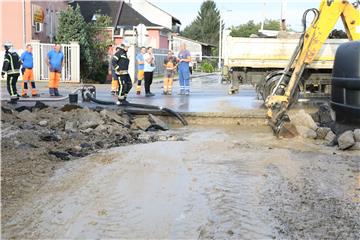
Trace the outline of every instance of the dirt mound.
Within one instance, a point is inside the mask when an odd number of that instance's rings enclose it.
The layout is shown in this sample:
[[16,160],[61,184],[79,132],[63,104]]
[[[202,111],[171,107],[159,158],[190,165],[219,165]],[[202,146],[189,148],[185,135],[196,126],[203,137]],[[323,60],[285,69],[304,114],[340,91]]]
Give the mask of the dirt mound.
[[178,140],[178,138],[168,134],[149,133],[137,126],[136,118],[119,110],[111,110],[99,108],[94,109],[84,108],[74,105],[66,105],[61,108],[49,107],[39,101],[33,107],[23,106],[15,108],[10,105],[2,104],[1,122],[2,126],[1,144],[2,166],[2,221],[13,214],[27,194],[34,193],[38,186],[45,182],[63,162],[80,158],[101,150],[129,144],[153,142],[159,140]]

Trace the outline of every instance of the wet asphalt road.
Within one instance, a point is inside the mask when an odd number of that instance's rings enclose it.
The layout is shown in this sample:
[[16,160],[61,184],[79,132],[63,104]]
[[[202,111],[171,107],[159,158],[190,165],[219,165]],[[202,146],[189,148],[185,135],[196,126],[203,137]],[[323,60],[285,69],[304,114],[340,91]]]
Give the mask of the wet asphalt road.
[[[173,86],[174,87],[172,96],[166,96],[162,95],[162,83],[158,81],[155,81],[152,86],[152,92],[156,94],[154,97],[146,98],[143,93],[139,96],[135,94],[134,86],[128,97],[129,102],[147,104],[166,107],[170,108],[176,111],[185,112],[230,112],[242,110],[254,110],[262,108],[262,101],[257,99],[255,88],[249,85],[242,86],[239,93],[231,96],[227,94],[230,86],[221,83],[221,79],[219,75],[214,74],[209,76],[199,77],[192,79],[191,84],[191,96],[179,96],[179,84],[176,80]],[[116,102],[116,97],[110,95],[110,84],[100,84],[95,85],[97,90],[96,95],[98,99]],[[68,96],[67,95],[81,86],[78,84],[62,83],[60,87],[60,93],[64,96]],[[41,97],[48,98],[47,82],[38,82],[38,88],[40,89]],[[62,101],[46,102],[48,104],[59,106],[69,101],[67,100]],[[7,96],[4,82],[2,82],[2,99]],[[25,102],[24,105],[33,105],[35,102]],[[96,104],[80,103],[91,107]],[[81,98],[79,94],[79,101],[81,102]]]
[[109,239],[113,238],[138,239],[316,239],[359,239],[359,200],[358,196],[359,166],[358,154],[335,151],[331,148],[298,139],[289,140],[277,140],[266,127],[250,128],[231,127],[195,127],[176,130],[178,134],[183,134],[187,141],[173,142],[160,142],[115,148],[75,161],[69,162],[62,168],[37,192],[27,202],[8,223],[3,223],[3,237],[19,239],[27,238],[54,239],[64,238],[79,239]]

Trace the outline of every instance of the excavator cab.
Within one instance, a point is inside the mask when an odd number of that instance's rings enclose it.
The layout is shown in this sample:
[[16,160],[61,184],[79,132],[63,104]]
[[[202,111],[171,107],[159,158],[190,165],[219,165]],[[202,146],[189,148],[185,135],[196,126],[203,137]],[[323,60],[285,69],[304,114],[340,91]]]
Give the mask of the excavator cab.
[[[353,4],[346,0],[322,0],[319,9],[312,8],[305,11],[302,19],[303,29],[299,42],[286,68],[280,73],[275,74],[271,73],[266,80],[273,83],[268,85],[268,89],[264,89],[270,94],[266,97],[265,106],[268,108],[267,115],[268,122],[277,136],[288,138],[293,137],[297,135],[296,128],[292,125],[286,111],[297,98],[299,82],[306,67],[313,62],[319,51],[333,29],[339,18],[342,19],[349,40],[360,40],[360,13],[358,9],[359,5],[359,1]],[[310,26],[307,29],[306,22],[307,16],[311,11],[315,16]]]

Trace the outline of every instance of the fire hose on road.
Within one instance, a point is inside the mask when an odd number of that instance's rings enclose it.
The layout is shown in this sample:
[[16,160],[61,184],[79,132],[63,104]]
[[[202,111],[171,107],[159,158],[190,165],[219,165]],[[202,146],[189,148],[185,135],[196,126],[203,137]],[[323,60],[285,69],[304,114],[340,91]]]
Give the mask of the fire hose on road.
[[[131,113],[141,113],[145,112],[142,110],[153,110],[162,113],[164,113],[177,118],[182,124],[182,125],[187,126],[188,124],[185,118],[184,118],[178,113],[168,108],[160,106],[149,105],[145,104],[127,103],[128,104],[119,105],[119,107],[123,107],[126,112],[127,108]],[[81,90],[82,93],[82,97],[84,101],[91,101],[98,104],[105,105],[116,105],[116,103],[112,101],[108,101],[102,100],[96,98],[96,94],[95,87],[90,85],[86,86],[84,86]]]

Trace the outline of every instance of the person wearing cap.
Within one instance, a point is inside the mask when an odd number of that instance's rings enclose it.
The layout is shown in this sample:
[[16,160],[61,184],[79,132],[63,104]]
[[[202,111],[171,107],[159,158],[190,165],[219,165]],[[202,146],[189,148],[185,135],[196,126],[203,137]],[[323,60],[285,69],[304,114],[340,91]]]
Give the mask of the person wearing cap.
[[127,42],[123,42],[125,43],[121,44],[120,48],[114,55],[112,59],[112,65],[116,75],[118,76],[119,89],[118,90],[118,100],[116,104],[119,105],[127,104],[128,102],[126,101],[127,95],[131,89],[132,87],[132,82],[128,71],[129,65],[129,61],[130,61],[127,55],[128,47],[129,49],[129,45]]
[[64,63],[64,55],[61,50],[61,45],[59,44],[55,44],[55,46],[53,50],[49,51],[47,57],[45,61],[48,66],[50,70],[49,86],[49,90],[50,96],[60,96],[59,91],[58,91],[61,75],[62,67]]
[[10,103],[17,103],[18,98],[19,100],[19,95],[18,95],[16,86],[18,78],[20,74],[20,70],[21,62],[19,55],[14,51],[11,50],[12,46],[12,44],[8,42],[4,44],[5,53],[2,70],[1,75],[4,79],[5,74],[7,74],[7,89],[11,99]]
[[23,52],[20,58],[22,62],[22,71],[23,75],[22,92],[21,96],[24,97],[28,97],[28,92],[27,94],[28,89],[28,85],[30,85],[31,91],[32,96],[34,97],[38,96],[34,80],[33,69],[33,59],[32,48],[31,44],[27,44],[26,47],[26,51]]

